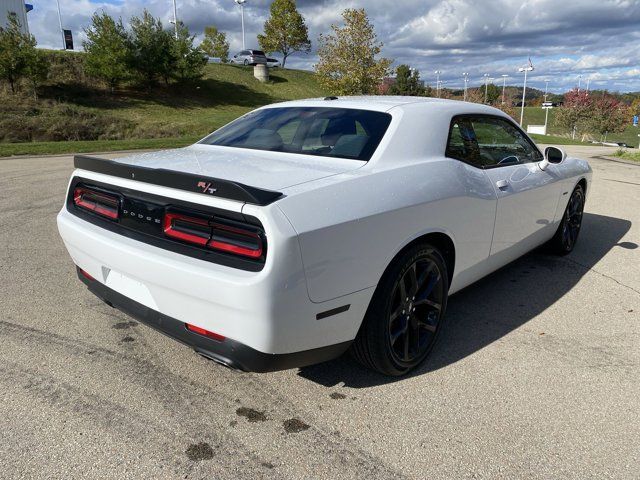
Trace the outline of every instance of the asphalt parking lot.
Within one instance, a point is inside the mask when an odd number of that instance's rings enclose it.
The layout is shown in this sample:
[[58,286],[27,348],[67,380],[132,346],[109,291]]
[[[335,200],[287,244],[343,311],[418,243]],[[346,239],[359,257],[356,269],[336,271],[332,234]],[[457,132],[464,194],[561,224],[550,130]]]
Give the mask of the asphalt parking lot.
[[[72,165],[71,157],[0,160],[0,478],[213,478],[217,479],[458,478],[640,478],[640,177],[640,166],[591,158],[594,176],[588,195],[582,233],[575,251],[565,259],[534,252],[449,299],[448,327],[428,364],[408,378],[390,380],[366,371],[347,358],[312,367],[262,375],[236,373],[200,357],[188,349],[99,302],[76,278],[74,267],[58,236],[54,218],[62,203]],[[604,149],[576,147],[569,152],[584,157],[599,155]]]

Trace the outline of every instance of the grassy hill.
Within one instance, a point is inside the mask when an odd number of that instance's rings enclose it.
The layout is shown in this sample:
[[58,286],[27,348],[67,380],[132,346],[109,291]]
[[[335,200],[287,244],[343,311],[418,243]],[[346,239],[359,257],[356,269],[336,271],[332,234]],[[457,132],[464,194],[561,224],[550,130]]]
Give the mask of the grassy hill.
[[[269,83],[261,83],[253,77],[253,68],[209,63],[202,79],[189,85],[159,85],[150,91],[128,88],[111,95],[104,90],[90,87],[84,82],[70,80],[44,85],[38,102],[26,97],[18,98],[6,93],[0,99],[6,107],[0,113],[0,136],[3,130],[8,133],[0,143],[0,156],[27,154],[62,153],[143,148],[159,148],[189,144],[252,109],[270,103],[302,98],[323,96],[324,92],[311,72],[285,69],[272,69]],[[91,128],[100,130],[92,137],[98,141],[51,141],[61,139],[73,138],[77,129],[77,138],[81,140],[94,133],[85,131]],[[11,139],[11,132],[17,136],[30,132],[31,142],[20,141],[20,137]]]

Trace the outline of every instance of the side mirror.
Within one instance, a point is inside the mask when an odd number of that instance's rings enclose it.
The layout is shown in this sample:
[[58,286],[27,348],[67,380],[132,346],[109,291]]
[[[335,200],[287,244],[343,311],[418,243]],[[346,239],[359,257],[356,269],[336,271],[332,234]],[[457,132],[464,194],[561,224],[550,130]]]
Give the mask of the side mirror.
[[556,147],[551,146],[544,149],[544,159],[539,164],[540,170],[545,170],[549,164],[559,164],[563,162],[566,158],[566,152],[561,149]]

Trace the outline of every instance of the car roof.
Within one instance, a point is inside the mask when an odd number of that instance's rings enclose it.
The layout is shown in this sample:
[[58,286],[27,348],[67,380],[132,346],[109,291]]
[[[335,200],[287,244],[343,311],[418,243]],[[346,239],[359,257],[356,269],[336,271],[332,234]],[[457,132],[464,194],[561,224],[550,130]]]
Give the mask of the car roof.
[[435,112],[457,113],[480,113],[504,115],[500,110],[489,106],[475,103],[429,97],[374,95],[370,96],[344,96],[312,98],[275,103],[262,108],[281,107],[335,107],[360,109],[387,112],[397,107],[408,107]]

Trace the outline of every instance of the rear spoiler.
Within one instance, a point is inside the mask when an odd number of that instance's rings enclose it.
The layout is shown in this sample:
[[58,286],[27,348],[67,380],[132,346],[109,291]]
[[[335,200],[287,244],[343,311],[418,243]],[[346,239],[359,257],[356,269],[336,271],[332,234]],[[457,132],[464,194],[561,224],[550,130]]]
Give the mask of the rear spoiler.
[[279,192],[258,188],[227,180],[164,169],[158,169],[126,164],[111,160],[80,155],[75,155],[73,164],[76,168],[157,185],[233,200],[249,203],[262,206],[272,203],[284,194]]

